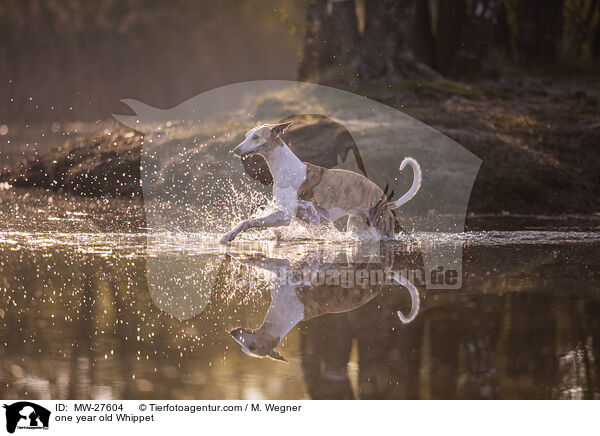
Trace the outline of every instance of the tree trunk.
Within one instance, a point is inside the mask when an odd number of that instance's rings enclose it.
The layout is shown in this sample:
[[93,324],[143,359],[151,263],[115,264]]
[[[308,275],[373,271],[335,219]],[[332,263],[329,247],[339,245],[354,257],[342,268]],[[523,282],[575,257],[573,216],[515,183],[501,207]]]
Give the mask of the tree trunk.
[[365,23],[363,35],[359,50],[352,61],[352,68],[357,71],[360,77],[365,80],[383,75],[386,71],[385,58],[387,54],[387,40],[390,36],[387,30],[386,13],[387,15],[387,1],[381,0],[366,0],[365,5]]
[[335,38],[333,51],[336,59],[335,63],[341,65],[347,65],[355,55],[360,39],[360,35],[358,29],[358,22],[356,14],[356,6],[354,0],[338,0],[332,2],[332,18],[333,32]]
[[520,60],[527,62],[555,62],[557,57],[558,43],[562,35],[563,21],[563,12],[564,0],[519,0],[516,8],[517,16],[517,33],[516,42],[517,54]]
[[486,74],[499,74],[498,64],[491,67],[485,62],[491,51],[506,53],[510,50],[508,25],[505,6],[503,0],[472,0],[465,2],[454,2],[453,6],[446,3],[442,6],[440,21],[441,33],[437,41],[440,45],[437,55],[439,56],[440,68],[447,74],[453,76],[476,75],[486,69]]
[[466,0],[440,0],[438,3],[438,12],[436,42],[436,61],[435,63],[436,69],[445,75],[454,75],[459,68],[460,48],[461,48],[463,27],[466,21]]
[[365,28],[359,57],[354,59],[353,66],[363,80],[377,79],[396,80],[411,78],[434,79],[441,76],[416,58],[411,47],[411,38],[414,28],[416,7],[414,0],[366,0]]
[[[596,24],[594,31],[593,31],[591,44],[593,57],[597,59],[596,60],[600,61],[600,18]],[[596,14],[600,17],[600,1],[596,5],[597,10]]]
[[434,41],[431,28],[431,17],[429,5],[429,0],[416,0],[416,6],[413,30],[411,40],[411,47],[417,60],[418,60],[429,66],[434,66]]
[[304,43],[304,53],[299,72],[300,80],[323,78],[326,71],[340,67],[348,69],[357,74],[360,80],[398,80],[408,78],[434,79],[441,76],[415,57],[410,43],[415,29],[415,0],[365,0],[365,27],[362,38],[359,33],[354,0],[342,0],[332,1],[330,17],[327,12],[327,0],[309,0],[307,8],[307,30]]
[[331,62],[331,57],[330,48],[328,44],[328,37],[331,32],[329,20],[327,13],[327,0],[309,0],[307,4],[307,17],[306,34],[304,39],[303,54],[299,69],[299,80],[316,79],[321,71]]
[[510,40],[510,32],[509,25],[508,14],[506,6],[502,0],[500,0],[496,12],[496,16],[494,34],[494,47],[506,53],[510,52],[511,45]]

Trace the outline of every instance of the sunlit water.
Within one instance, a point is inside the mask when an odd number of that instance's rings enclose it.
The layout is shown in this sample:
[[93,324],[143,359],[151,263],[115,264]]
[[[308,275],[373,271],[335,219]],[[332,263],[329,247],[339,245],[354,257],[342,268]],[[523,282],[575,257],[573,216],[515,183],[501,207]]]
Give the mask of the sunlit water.
[[[463,287],[459,290],[429,290],[420,285],[418,314],[406,325],[397,315],[411,311],[411,301],[405,289],[398,286],[351,287],[329,286],[300,286],[294,291],[303,305],[297,325],[286,302],[272,297],[276,280],[268,269],[303,267],[317,271],[321,265],[338,268],[364,267],[366,262],[351,239],[277,241],[268,232],[242,239],[227,250],[218,244],[218,233],[157,233],[147,228],[140,204],[116,200],[96,202],[6,189],[0,202],[0,399],[152,398],[197,399],[400,398],[600,398],[600,233],[592,231],[557,230],[470,232],[459,234],[410,234],[380,248],[381,265],[369,259],[371,266],[396,269],[422,266],[418,240],[463,247]],[[148,263],[165,257],[173,265],[195,265],[214,272],[211,280],[198,282],[197,294],[206,297],[204,306],[190,308],[192,316],[184,320],[157,306],[149,290]],[[247,355],[230,333],[238,328],[259,329],[264,320],[279,316],[292,318],[280,343],[271,344],[288,363]],[[188,295],[190,307],[200,303]]]

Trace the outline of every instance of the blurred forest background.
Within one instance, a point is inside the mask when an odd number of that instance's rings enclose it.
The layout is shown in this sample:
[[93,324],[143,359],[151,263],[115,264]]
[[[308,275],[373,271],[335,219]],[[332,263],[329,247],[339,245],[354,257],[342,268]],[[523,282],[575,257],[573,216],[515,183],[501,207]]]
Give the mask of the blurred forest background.
[[[74,134],[88,134],[113,121],[110,114],[128,112],[118,100],[129,97],[159,108],[170,108],[201,92],[230,83],[264,79],[309,80],[353,91],[398,108],[443,132],[485,160],[478,182],[482,192],[475,190],[476,210],[521,210],[556,211],[600,211],[599,141],[600,61],[600,0],[269,0],[258,2],[190,0],[0,0],[0,167],[9,172],[0,179],[15,180],[15,173],[38,165],[30,161],[14,169],[20,159],[38,156]],[[48,154],[38,159],[53,162],[57,155]],[[47,184],[60,190],[60,182]],[[499,191],[492,201],[490,190]]]
[[302,36],[299,27],[303,21],[303,3],[291,1],[240,2],[231,0],[213,1],[199,0],[107,0],[95,1],[73,0],[0,0],[0,43],[2,96],[1,118],[10,122],[60,120],[90,121],[110,117],[111,112],[120,109],[119,98],[136,98],[158,107],[171,107],[203,91],[232,82],[270,78],[295,78]]
[[457,78],[498,77],[509,68],[551,68],[554,72],[568,73],[597,71],[600,54],[600,13],[599,2],[595,0],[390,0],[360,1],[348,0],[328,2],[316,0],[308,2],[307,25],[303,62],[300,72],[301,78],[309,78],[331,66],[343,68],[363,81],[382,79],[395,80],[408,77],[433,78],[443,76]]
[[597,72],[600,64],[600,0],[269,0],[260,2],[165,0],[0,0],[0,94],[2,98],[0,113],[3,124],[56,120],[95,120],[107,116],[118,107],[119,98],[135,98],[159,107],[170,107],[202,91],[237,81],[275,78],[344,83],[443,77],[459,78],[497,77],[510,68],[551,69],[553,73]]

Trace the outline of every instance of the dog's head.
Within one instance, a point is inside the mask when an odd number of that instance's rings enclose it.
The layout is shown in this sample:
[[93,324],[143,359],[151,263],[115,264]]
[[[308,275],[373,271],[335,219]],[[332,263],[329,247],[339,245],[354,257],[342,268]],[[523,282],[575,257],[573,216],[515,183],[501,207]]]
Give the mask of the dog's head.
[[276,147],[281,145],[282,143],[279,137],[292,123],[291,121],[273,125],[261,125],[250,130],[246,133],[245,138],[234,150],[234,153],[242,158],[248,156],[255,154],[267,154]]
[[260,329],[255,331],[246,329],[239,328],[230,332],[231,336],[240,344],[243,351],[250,356],[262,358],[267,357],[280,361],[286,362],[288,361],[275,350],[275,347],[279,345],[280,339],[279,337],[273,338],[261,331]]

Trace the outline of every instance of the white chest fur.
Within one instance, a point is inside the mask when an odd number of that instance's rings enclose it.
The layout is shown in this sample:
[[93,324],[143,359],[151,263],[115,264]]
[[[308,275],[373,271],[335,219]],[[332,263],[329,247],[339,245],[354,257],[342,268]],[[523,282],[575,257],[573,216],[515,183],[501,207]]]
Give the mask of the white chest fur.
[[[272,302],[264,322],[260,329],[261,330],[268,333],[267,337],[283,339],[294,326],[304,319],[304,305],[298,298],[296,292],[296,286],[288,284],[282,285],[276,284],[272,290]],[[278,276],[275,280],[282,280]]]
[[306,176],[306,166],[289,148],[284,142],[283,145],[275,148],[271,152],[264,156],[272,173],[274,182],[273,190],[274,200],[279,208],[286,211],[291,215],[295,214],[298,203],[297,193]]

